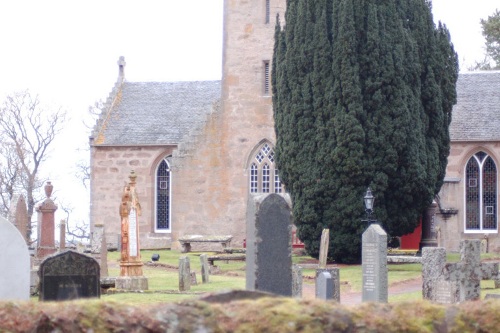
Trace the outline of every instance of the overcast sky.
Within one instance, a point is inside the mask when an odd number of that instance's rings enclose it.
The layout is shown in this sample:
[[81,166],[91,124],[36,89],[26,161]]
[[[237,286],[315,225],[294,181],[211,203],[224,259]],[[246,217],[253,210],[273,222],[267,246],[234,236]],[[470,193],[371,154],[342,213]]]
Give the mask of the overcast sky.
[[[77,181],[71,180],[76,160],[82,156],[76,149],[88,147],[88,131],[80,124],[90,104],[106,98],[116,80],[118,71],[116,62],[123,54],[127,63],[125,73],[127,81],[213,80],[221,78],[222,16],[223,0],[149,0],[145,1],[115,0],[6,0],[0,2],[0,98],[14,91],[26,89],[39,94],[41,101],[62,106],[68,110],[71,120],[61,138],[54,146],[52,158],[53,163],[43,171],[53,181],[55,193],[69,201],[81,200],[83,190]],[[481,34],[480,19],[492,14],[496,8],[500,8],[499,0],[433,0],[433,9],[435,20],[441,20],[448,26],[463,69],[484,57],[484,39]]]

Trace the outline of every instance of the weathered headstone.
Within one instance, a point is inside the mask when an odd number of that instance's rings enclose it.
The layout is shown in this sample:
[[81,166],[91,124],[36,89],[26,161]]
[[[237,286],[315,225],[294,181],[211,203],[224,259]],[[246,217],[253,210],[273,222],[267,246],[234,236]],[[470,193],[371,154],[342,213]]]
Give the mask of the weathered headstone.
[[190,265],[190,261],[189,257],[185,256],[183,256],[179,258],[179,291],[189,291],[191,286],[191,278]]
[[303,297],[302,296],[302,281],[303,283],[302,268],[298,265],[292,265],[292,297],[299,298]]
[[47,258],[41,264],[39,270],[40,283],[39,298],[42,301],[52,301],[69,300],[81,298],[100,298],[100,267],[96,260],[90,257],[72,250],[69,250]]
[[28,300],[30,295],[30,257],[25,239],[16,227],[5,218],[0,215],[0,265],[1,269],[0,278],[0,300]]
[[322,268],[316,269],[315,281],[316,281],[315,289],[316,295],[320,292],[318,289],[319,285],[318,284],[318,279],[321,274],[325,272],[326,272],[330,275],[331,279],[330,278],[329,283],[331,283],[331,286],[329,287],[332,291],[332,299],[338,302],[340,302],[340,272],[338,267],[330,267],[326,268]]
[[371,301],[376,302],[388,302],[388,288],[387,265],[387,234],[379,224],[371,224],[363,234],[362,237],[362,275],[363,281],[362,288],[362,301],[367,302]]
[[319,273],[316,279],[316,298],[320,299],[327,300],[333,299],[333,279],[330,273],[326,271],[322,271],[324,272]]
[[329,229],[323,229],[321,237],[320,247],[319,260],[319,268],[326,268],[327,262],[328,253],[329,245]]
[[284,198],[276,193],[271,195],[251,196],[249,200],[247,215],[247,239],[246,262],[246,289],[263,291],[285,296],[292,296],[292,241],[291,237],[292,231],[292,223],[290,207]]
[[35,208],[38,213],[38,235],[37,258],[42,259],[56,252],[55,241],[55,212],[58,208],[51,198],[50,199],[53,189],[53,185],[49,181],[44,187],[46,199]]
[[122,196],[122,201],[120,206],[121,228],[121,249],[120,276],[116,278],[116,288],[127,290],[148,290],[148,280],[143,274],[142,268],[143,264],[141,260],[139,241],[139,234],[138,217],[141,213],[141,208],[136,190],[136,173],[132,170],[129,176],[130,182],[124,189]]
[[461,260],[457,263],[446,263],[446,252],[444,248],[433,248],[427,247],[423,249],[422,262],[423,294],[423,298],[429,300],[440,303],[453,303],[480,299],[480,280],[493,280],[498,281],[499,277],[499,263],[481,263],[480,254],[481,240],[462,240],[460,243],[460,252]]
[[59,230],[60,231],[59,236],[59,251],[61,252],[65,250],[66,246],[66,222],[64,219],[60,221]]
[[209,273],[210,267],[208,262],[208,258],[207,254],[201,254],[200,257],[201,269],[202,283],[209,283]]
[[15,225],[27,243],[28,243],[28,226],[29,222],[26,201],[23,195],[15,195],[11,202],[11,206],[9,210],[9,221]]

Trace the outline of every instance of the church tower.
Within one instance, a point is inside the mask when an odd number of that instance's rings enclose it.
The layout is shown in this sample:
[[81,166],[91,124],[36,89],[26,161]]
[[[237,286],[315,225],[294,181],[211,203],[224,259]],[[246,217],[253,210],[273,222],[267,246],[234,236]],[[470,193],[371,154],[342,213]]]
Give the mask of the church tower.
[[174,185],[177,202],[192,202],[192,205],[174,205],[173,211],[178,228],[173,227],[173,247],[176,239],[184,234],[221,235],[233,235],[232,246],[242,246],[245,236],[246,207],[249,196],[261,193],[281,192],[278,173],[275,169],[274,152],[275,139],[270,78],[274,43],[273,39],[277,13],[283,22],[286,0],[224,0],[223,59],[220,103],[203,130],[203,145],[197,145],[196,154],[180,163],[174,164],[177,182],[182,181],[185,186]]

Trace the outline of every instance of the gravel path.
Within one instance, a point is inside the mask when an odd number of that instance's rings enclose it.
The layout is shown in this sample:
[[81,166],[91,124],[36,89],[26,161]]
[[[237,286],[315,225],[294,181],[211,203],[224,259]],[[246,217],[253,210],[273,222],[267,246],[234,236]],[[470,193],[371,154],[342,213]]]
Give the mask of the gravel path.
[[[392,295],[405,293],[419,291],[422,289],[422,277],[417,278],[397,283],[389,286],[389,295]],[[344,305],[353,305],[361,303],[362,296],[362,292],[352,292],[348,291],[346,292],[341,292],[340,303]],[[310,283],[304,283],[302,297],[308,299],[315,298],[315,285]]]

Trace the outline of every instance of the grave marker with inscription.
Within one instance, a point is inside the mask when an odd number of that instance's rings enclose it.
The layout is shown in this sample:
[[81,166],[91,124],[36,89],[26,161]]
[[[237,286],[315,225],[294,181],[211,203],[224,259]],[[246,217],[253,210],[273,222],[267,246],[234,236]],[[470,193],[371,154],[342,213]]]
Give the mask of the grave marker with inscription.
[[277,194],[259,196],[250,196],[247,215],[247,238],[246,261],[246,289],[252,291],[259,290],[285,296],[292,296],[292,286],[293,282],[292,273],[292,220],[290,206],[283,197]]
[[42,301],[49,301],[72,300],[72,299],[100,297],[100,268],[98,262],[93,258],[77,252],[69,250],[47,258],[41,264],[39,269],[40,285],[40,290],[39,299]]
[[387,302],[388,300],[387,256],[387,234],[379,224],[371,224],[363,234],[362,237],[362,275],[363,281],[362,288],[362,301],[365,302],[371,301],[376,302]]
[[137,176],[132,169],[129,177],[130,181],[123,191],[122,200],[120,207],[121,227],[121,250],[120,275],[116,280],[116,288],[128,290],[148,290],[148,280],[143,274],[142,268],[143,264],[140,255],[139,239],[138,235],[139,231],[137,218],[141,213],[141,208],[136,190],[136,180]]

